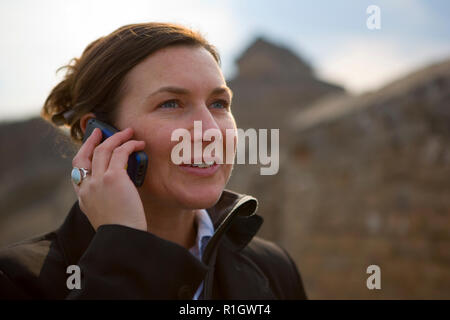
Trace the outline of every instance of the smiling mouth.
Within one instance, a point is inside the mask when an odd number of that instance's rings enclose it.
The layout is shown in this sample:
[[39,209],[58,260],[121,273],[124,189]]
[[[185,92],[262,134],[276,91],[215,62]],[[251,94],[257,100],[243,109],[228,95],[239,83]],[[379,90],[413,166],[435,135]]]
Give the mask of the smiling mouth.
[[192,164],[189,166],[201,168],[206,168],[210,167],[214,165],[214,163],[210,164],[204,163],[200,164]]
[[181,165],[187,167],[204,168],[208,168],[213,166],[217,163],[214,162],[209,164],[208,163],[194,164],[183,164]]
[[180,166],[187,168],[196,168],[205,169],[217,166],[219,161],[221,160],[214,157],[208,157],[206,158],[191,158],[189,163],[181,163]]
[[189,164],[183,164],[179,165],[180,169],[182,169],[184,172],[202,177],[206,177],[213,176],[220,168],[222,166],[214,161],[211,162],[203,162],[196,164],[195,163]]

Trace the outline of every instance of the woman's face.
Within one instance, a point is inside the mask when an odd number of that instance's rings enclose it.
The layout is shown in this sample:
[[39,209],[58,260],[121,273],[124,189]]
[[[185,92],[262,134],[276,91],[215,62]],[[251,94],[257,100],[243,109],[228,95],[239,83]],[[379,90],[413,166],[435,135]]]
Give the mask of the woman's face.
[[[132,127],[135,133],[134,139],[146,141],[145,151],[150,158],[144,184],[139,190],[146,200],[187,209],[207,208],[215,204],[222,192],[231,174],[232,164],[218,164],[214,170],[197,168],[174,164],[171,159],[172,149],[180,141],[171,141],[172,132],[180,127],[189,131],[193,143],[194,139],[194,121],[202,121],[202,136],[205,131],[212,128],[220,130],[224,139],[221,142],[225,163],[226,129],[236,130],[236,124],[230,109],[231,95],[218,64],[207,50],[201,47],[185,46],[173,46],[158,51],[148,57],[136,66],[127,74],[125,92],[118,109],[116,126],[121,129]],[[206,146],[212,142],[202,140],[202,155]],[[191,155],[194,160],[194,151],[192,146]]]

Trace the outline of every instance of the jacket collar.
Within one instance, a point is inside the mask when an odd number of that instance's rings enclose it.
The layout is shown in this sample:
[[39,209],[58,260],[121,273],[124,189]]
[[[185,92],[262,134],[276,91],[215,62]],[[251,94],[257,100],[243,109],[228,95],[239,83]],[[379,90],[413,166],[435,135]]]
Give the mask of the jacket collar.
[[258,231],[264,219],[255,213],[257,209],[258,205],[256,198],[248,195],[238,193],[228,190],[224,190],[218,202],[211,208],[207,209],[208,213],[213,221],[215,231],[214,235],[208,243],[203,256],[203,261],[207,263],[211,256],[213,251],[225,235],[230,240],[229,242],[233,251],[239,250],[246,246]]
[[[257,200],[253,197],[228,190],[224,190],[217,203],[213,207],[206,209],[214,225],[215,233],[209,242],[205,250],[203,257],[203,261],[208,261],[211,257],[212,253],[217,246],[224,235],[226,235],[233,251],[239,250],[246,246],[259,229],[263,221],[262,217],[255,214],[258,205]],[[95,234],[95,231],[85,214],[81,211],[78,201],[76,201],[62,225],[57,231],[57,237],[63,249],[65,259],[68,265],[77,264],[79,260],[88,247]]]

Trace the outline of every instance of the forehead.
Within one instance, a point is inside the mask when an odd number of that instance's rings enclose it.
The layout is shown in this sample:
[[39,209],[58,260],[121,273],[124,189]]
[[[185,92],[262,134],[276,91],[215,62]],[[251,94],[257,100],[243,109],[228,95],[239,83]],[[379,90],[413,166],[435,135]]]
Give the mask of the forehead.
[[146,58],[132,69],[127,75],[126,79],[127,87],[134,91],[138,90],[144,93],[162,86],[177,86],[189,87],[193,89],[197,86],[200,88],[206,86],[214,87],[226,84],[219,66],[209,51],[202,47],[178,45],[169,47],[159,50]]

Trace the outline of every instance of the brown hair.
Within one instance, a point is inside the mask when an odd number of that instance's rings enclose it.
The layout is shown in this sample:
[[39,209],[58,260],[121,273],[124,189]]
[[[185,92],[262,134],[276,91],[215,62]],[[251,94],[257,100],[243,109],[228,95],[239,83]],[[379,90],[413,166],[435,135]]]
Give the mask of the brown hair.
[[201,34],[176,24],[166,23],[143,23],[126,25],[105,36],[94,41],[87,46],[80,58],[74,58],[66,65],[58,69],[68,68],[63,80],[53,88],[46,100],[41,111],[41,116],[46,120],[57,126],[65,125],[70,126],[70,134],[73,141],[80,144],[83,136],[80,124],[80,118],[85,114],[92,112],[100,119],[107,122],[114,123],[115,111],[124,91],[124,80],[127,72],[152,53],[169,46],[180,45],[201,46],[210,52],[219,65],[220,57],[215,47],[208,43]]

